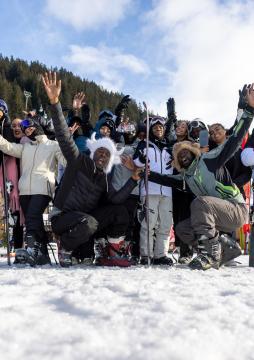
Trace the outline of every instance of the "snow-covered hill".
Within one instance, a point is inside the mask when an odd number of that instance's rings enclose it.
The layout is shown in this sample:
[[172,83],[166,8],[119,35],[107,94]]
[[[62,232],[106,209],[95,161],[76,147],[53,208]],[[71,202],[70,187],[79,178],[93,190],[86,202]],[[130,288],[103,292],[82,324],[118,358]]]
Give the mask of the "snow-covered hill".
[[102,360],[111,359],[119,360],[126,359],[137,360],[141,359],[194,360],[236,360],[254,359],[254,268],[248,268],[248,257],[241,256],[240,260],[243,264],[235,268],[223,268],[218,271],[210,270],[206,272],[192,271],[181,268],[155,268],[135,267],[127,269],[93,267],[64,269],[56,267],[32,268],[8,268],[5,258],[0,260],[0,316],[0,349],[1,359],[24,359],[28,360],[49,359],[90,359]]

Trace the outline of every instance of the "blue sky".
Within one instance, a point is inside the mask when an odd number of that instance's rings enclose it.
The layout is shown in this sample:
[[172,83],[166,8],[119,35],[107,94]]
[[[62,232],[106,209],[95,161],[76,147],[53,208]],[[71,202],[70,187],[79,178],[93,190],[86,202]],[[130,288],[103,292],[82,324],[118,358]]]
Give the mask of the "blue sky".
[[139,102],[145,100],[150,108],[162,115],[166,114],[166,99],[173,96],[176,100],[176,108],[179,118],[192,119],[200,116],[206,123],[221,122],[229,126],[235,119],[238,90],[245,82],[254,82],[254,49],[253,45],[254,0],[232,0],[228,1],[204,0],[38,0],[2,0],[0,4],[1,24],[0,50],[3,55],[17,57],[27,60],[37,60],[49,66],[63,67],[84,78],[94,81],[108,89],[129,94]]

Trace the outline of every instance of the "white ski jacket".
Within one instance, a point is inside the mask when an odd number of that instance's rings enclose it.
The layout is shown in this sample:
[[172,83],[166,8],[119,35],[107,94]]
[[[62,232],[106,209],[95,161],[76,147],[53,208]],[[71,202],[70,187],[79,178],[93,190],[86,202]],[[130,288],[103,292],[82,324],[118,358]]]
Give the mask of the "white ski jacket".
[[42,135],[36,136],[36,141],[32,141],[24,144],[18,144],[9,142],[0,135],[0,150],[6,154],[20,159],[20,168],[21,176],[19,180],[19,191],[20,195],[34,195],[38,194],[53,197],[55,189],[55,174],[57,162],[59,162],[65,165],[66,163],[65,159],[61,152],[60,148],[57,142],[52,140],[49,140],[46,135]]
[[[168,146],[166,146],[161,150],[153,142],[149,141],[148,155],[150,170],[160,174],[168,175],[173,173],[173,169],[171,165],[171,156],[168,150]],[[165,196],[172,197],[172,188],[170,187],[162,186],[153,182],[148,181],[148,191],[149,195],[161,195]],[[140,152],[144,156],[146,156],[146,141],[141,141],[138,146],[135,154],[134,155],[134,162],[136,166],[141,167],[145,165],[140,161],[139,156]],[[141,188],[141,196],[145,196],[146,192],[145,188],[144,181],[142,181]]]

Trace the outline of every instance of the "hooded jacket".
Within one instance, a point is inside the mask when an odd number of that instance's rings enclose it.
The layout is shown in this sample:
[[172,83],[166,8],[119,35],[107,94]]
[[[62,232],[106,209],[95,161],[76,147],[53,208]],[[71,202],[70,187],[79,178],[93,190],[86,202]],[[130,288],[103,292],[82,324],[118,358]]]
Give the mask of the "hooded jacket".
[[[166,138],[162,140],[158,140],[151,136],[151,130],[148,150],[148,154],[146,154],[146,141],[144,140],[139,142],[138,146],[135,153],[133,157],[135,165],[139,167],[143,167],[144,165],[143,159],[148,156],[150,168],[153,171],[162,174],[172,174],[173,170],[171,163],[172,158],[170,153],[169,144]],[[148,191],[149,195],[162,195],[172,197],[172,189],[166,185],[167,186],[161,186],[164,184],[155,183],[148,181]],[[144,180],[141,183],[141,196],[145,196],[146,192]]]
[[[211,196],[231,201],[232,202],[245,203],[244,199],[238,187],[233,182],[228,170],[225,166],[226,162],[230,159],[239,148],[244,137],[248,130],[254,115],[245,109],[239,122],[235,128],[233,134],[229,137],[227,141],[213,150],[207,153],[201,154],[198,144],[194,144],[186,141],[175,144],[173,148],[174,166],[180,173],[177,175],[169,175],[165,176],[151,172],[149,180],[163,185],[177,187],[178,189],[185,190],[187,184],[192,193],[197,196]],[[182,169],[179,164],[177,158],[179,151],[184,148],[190,150],[196,157],[188,168],[189,169]]]

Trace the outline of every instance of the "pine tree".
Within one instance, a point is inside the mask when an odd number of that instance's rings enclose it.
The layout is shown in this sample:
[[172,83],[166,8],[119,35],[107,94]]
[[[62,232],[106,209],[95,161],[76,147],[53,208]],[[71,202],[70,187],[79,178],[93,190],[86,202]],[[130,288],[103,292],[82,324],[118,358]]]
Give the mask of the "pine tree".
[[[48,70],[46,66],[36,61],[29,63],[20,59],[4,57],[0,53],[0,98],[2,98],[8,103],[10,117],[12,118],[24,110],[25,104],[24,90],[31,92],[33,96],[29,99],[28,106],[28,110],[37,109],[42,105],[45,110],[49,109],[48,100],[41,82],[41,74]],[[62,85],[61,102],[63,106],[71,108],[73,96],[78,92],[83,91],[86,95],[87,102],[90,106],[92,123],[94,124],[98,117],[99,112],[104,109],[108,109],[113,112],[124,94],[108,91],[95,83],[86,79],[82,79],[71,72],[64,69],[51,68],[50,70],[59,72],[59,76],[62,80]],[[134,122],[142,120],[145,116],[140,105],[133,100],[125,114]]]

